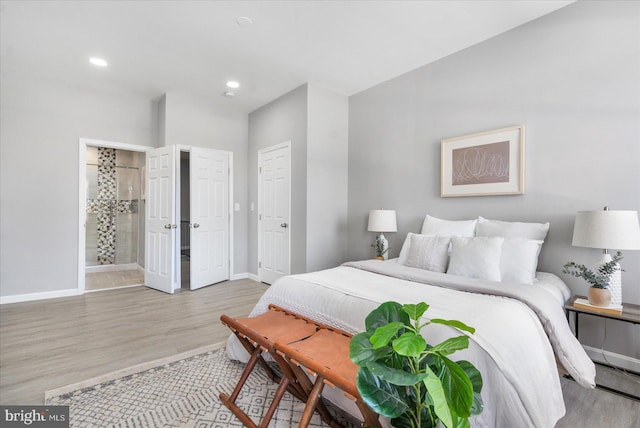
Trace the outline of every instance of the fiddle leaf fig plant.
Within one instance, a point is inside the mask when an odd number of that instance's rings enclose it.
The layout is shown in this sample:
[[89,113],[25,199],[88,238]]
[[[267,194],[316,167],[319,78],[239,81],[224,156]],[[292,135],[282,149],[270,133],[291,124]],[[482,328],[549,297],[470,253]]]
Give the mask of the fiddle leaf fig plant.
[[482,375],[469,361],[452,361],[450,355],[469,346],[469,338],[465,335],[450,338],[437,345],[429,345],[420,331],[429,324],[441,324],[451,326],[473,335],[475,329],[457,320],[432,319],[421,323],[422,317],[429,307],[425,302],[402,305],[396,302],[385,302],[367,316],[365,323],[366,331],[353,336],[350,345],[350,358],[359,367],[356,383],[363,401],[377,413],[390,418],[393,426],[401,428],[435,428],[440,420],[446,428],[469,427],[469,417],[482,413],[483,405],[481,396]]

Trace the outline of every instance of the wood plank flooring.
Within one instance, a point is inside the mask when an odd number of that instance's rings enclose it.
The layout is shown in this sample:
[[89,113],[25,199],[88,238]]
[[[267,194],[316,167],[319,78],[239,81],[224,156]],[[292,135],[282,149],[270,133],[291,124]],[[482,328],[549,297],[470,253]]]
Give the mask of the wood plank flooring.
[[[42,404],[44,397],[44,391],[84,380],[117,370],[226,340],[230,331],[219,323],[219,317],[223,312],[233,316],[246,316],[268,286],[249,280],[241,280],[222,283],[194,291],[181,291],[172,296],[144,287],[127,288],[89,293],[82,296],[4,305],[0,306],[0,404]],[[635,401],[600,390],[586,390],[571,380],[562,379],[563,393],[568,414],[557,423],[556,428],[599,428],[613,426],[620,428],[640,428],[640,402]]]
[[181,291],[172,296],[144,287],[136,287],[88,293],[82,296],[2,305],[0,309],[0,403],[4,405],[17,404],[41,404],[44,399],[44,391],[97,376],[134,365],[226,340],[230,331],[219,323],[219,316],[223,313],[236,317],[247,315],[268,286],[251,280],[238,280],[210,286],[194,291]]

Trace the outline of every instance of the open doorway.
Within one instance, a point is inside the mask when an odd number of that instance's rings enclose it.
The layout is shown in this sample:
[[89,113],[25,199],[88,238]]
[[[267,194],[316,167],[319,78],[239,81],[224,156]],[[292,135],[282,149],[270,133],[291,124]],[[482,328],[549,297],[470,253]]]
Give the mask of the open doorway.
[[190,285],[191,251],[190,238],[191,234],[190,209],[190,155],[188,151],[181,151],[180,154],[180,270],[181,274],[180,283],[181,290],[190,290]]
[[79,174],[80,190],[79,207],[80,211],[78,288],[81,292],[139,285],[144,284],[144,215],[143,174],[145,163],[145,147],[119,143],[81,138],[79,146]]

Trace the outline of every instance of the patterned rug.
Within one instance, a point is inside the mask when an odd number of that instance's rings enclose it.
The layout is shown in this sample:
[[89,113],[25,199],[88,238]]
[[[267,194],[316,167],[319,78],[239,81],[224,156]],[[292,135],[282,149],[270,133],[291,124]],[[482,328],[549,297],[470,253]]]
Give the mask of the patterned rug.
[[[218,399],[220,392],[231,393],[245,365],[229,360],[223,347],[213,346],[203,352],[193,352],[131,368],[87,381],[50,391],[45,392],[45,405],[70,405],[70,427],[77,427],[221,427],[242,427],[241,423]],[[250,376],[236,402],[255,422],[259,422],[271,402],[277,386],[269,379],[261,368],[257,367]],[[285,427],[296,426],[304,409],[304,404],[286,392],[271,422],[270,427]],[[309,426],[314,427],[326,426],[316,413]]]

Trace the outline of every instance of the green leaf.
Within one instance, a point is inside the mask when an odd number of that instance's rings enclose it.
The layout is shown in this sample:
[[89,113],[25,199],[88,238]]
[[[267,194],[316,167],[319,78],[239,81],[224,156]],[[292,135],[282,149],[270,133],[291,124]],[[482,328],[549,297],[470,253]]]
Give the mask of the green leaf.
[[425,350],[427,345],[425,340],[422,336],[410,331],[403,334],[399,337],[392,341],[392,345],[395,352],[403,356],[410,357],[417,357]]
[[473,364],[465,360],[457,361],[457,363],[465,372],[469,378],[472,384],[473,388],[473,403],[470,411],[471,415],[476,415],[480,414],[483,410],[483,402],[481,394],[483,383],[481,373],[477,370]]
[[410,320],[407,314],[402,310],[402,306],[396,302],[386,302],[383,303],[366,317],[365,324],[367,331],[372,331],[379,327],[383,326],[389,323],[398,321],[403,323],[406,325],[410,325]]
[[391,340],[395,337],[400,330],[404,329],[405,324],[401,322],[392,322],[390,323],[376,328],[375,332],[371,335],[370,340],[372,344],[374,349],[380,348],[388,345]]
[[468,348],[469,344],[469,338],[463,335],[458,337],[450,338],[432,348],[432,352],[437,352],[444,355],[448,355],[460,350]]
[[446,325],[454,327],[460,330],[468,332],[473,334],[475,332],[475,328],[468,326],[462,322],[457,320],[432,319],[431,318],[431,323],[443,324]]
[[350,342],[350,358],[355,364],[360,366],[369,361],[372,361],[376,359],[376,355],[374,354],[372,345],[370,341],[370,335],[367,331],[353,336]]
[[468,418],[464,418],[459,416],[452,412],[452,424],[451,428],[470,428],[470,424]]
[[402,306],[403,311],[408,315],[411,320],[418,320],[425,313],[429,306],[429,305],[423,302],[416,304],[406,304]]
[[361,367],[358,371],[356,383],[359,392],[364,402],[374,411],[379,414],[390,418],[394,418],[398,417],[410,409],[405,403],[397,389],[402,387],[397,387],[381,379],[373,374],[366,367]]
[[412,386],[423,380],[427,375],[423,373],[414,374],[401,369],[397,369],[377,361],[367,363],[366,367],[371,373],[385,381],[398,386]]
[[434,411],[438,417],[446,427],[452,427],[452,416],[447,402],[446,395],[443,385],[439,377],[427,366],[427,371],[428,377],[423,381],[430,395],[433,402]]
[[446,395],[450,400],[449,405],[454,413],[462,417],[469,417],[471,408],[473,403],[473,387],[469,378],[463,369],[455,362],[442,355],[437,354],[442,364],[442,370],[440,373],[440,377]]

